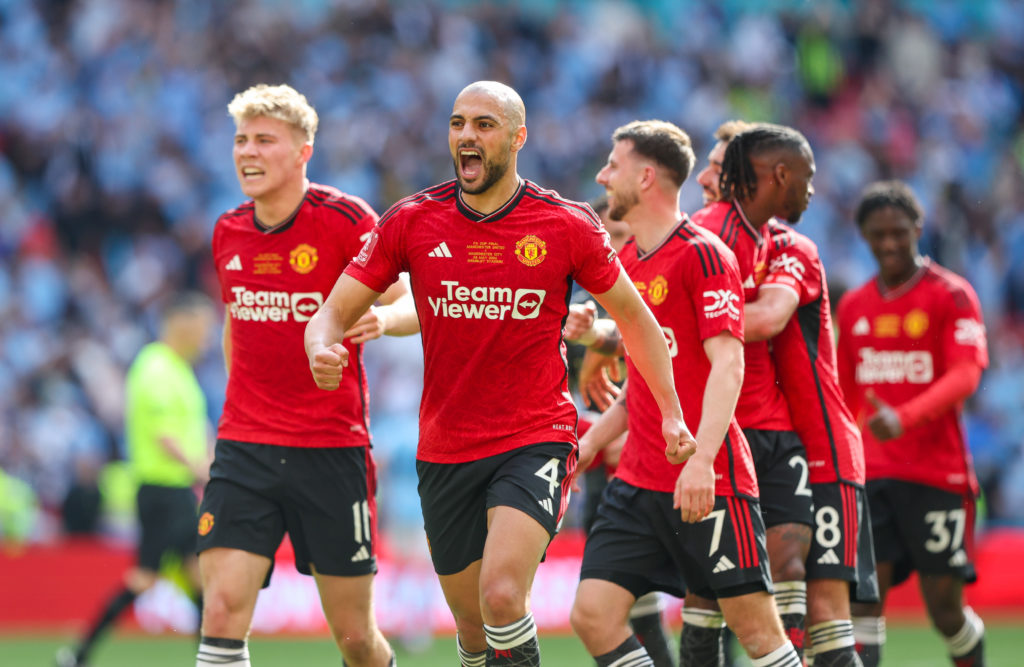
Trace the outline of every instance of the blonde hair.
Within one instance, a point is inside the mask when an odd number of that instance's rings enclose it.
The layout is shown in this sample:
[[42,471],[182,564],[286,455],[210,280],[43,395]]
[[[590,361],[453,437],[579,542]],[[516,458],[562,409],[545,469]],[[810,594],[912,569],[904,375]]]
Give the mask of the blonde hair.
[[312,144],[318,127],[318,115],[305,96],[286,84],[276,85],[258,84],[236,95],[227,107],[237,126],[244,120],[256,117],[267,117],[277,119],[287,123],[304,136],[306,142]]
[[717,129],[714,134],[715,138],[723,143],[727,144],[737,135],[747,130],[752,128],[755,124],[740,120],[729,120],[722,123]]

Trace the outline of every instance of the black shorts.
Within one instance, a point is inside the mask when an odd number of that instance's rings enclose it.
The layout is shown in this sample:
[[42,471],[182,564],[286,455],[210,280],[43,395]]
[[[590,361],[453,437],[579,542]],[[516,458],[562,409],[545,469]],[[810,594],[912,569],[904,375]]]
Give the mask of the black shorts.
[[573,445],[566,443],[539,443],[518,448],[498,455],[464,463],[446,464],[417,461],[418,487],[427,539],[435,571],[440,575],[456,574],[482,557],[487,534],[487,512],[491,507],[506,506],[523,511],[542,525],[552,538],[556,534],[569,500],[571,474],[575,468],[577,453]]
[[320,574],[339,576],[358,576],[376,573],[376,471],[368,447],[300,448],[222,440],[217,441],[215,458],[200,509],[198,551],[219,547],[243,550],[271,558],[271,566],[263,586],[269,585],[275,554],[287,530],[294,548],[297,571],[310,575],[312,564]]
[[196,550],[196,537],[197,499],[191,488],[171,487],[143,484],[137,491],[137,510],[140,527],[140,535],[137,558],[139,567],[156,572],[160,570],[161,562],[165,554],[173,554],[183,559],[188,556],[193,556]]
[[864,490],[856,486],[841,482],[811,484],[815,508],[815,522],[811,545],[806,564],[806,580],[836,579],[850,582],[851,599],[858,602],[878,602],[878,586],[871,533],[871,520],[867,510],[867,503]]
[[893,562],[893,585],[901,583],[915,570],[922,574],[952,575],[967,582],[975,582],[976,574],[973,562],[976,509],[976,499],[968,494],[958,494],[934,487],[891,479],[870,480],[866,487],[871,516],[876,562]]
[[782,524],[795,523],[813,525],[813,498],[808,478],[808,467],[804,446],[795,432],[786,431],[743,429],[752,453],[759,490],[759,500],[765,525],[769,528]]
[[757,501],[739,497],[715,496],[715,508],[707,518],[697,523],[683,523],[678,509],[673,509],[673,494],[640,489],[617,478],[612,480],[605,491],[597,516],[587,538],[581,570],[581,579],[600,579],[622,586],[637,598],[656,589],[683,598],[687,588],[705,598],[714,599],[772,590],[764,527]]

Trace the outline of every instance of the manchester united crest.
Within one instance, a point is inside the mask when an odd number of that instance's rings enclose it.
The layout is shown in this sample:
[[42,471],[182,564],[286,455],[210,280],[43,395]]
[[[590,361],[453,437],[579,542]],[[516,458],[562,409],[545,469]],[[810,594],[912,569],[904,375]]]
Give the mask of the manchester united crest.
[[666,279],[661,275],[657,275],[650,283],[647,290],[647,295],[652,305],[659,305],[663,303],[667,297],[668,289],[668,284]]
[[928,329],[929,321],[927,313],[920,309],[913,309],[904,317],[903,326],[905,333],[912,338],[921,338]]
[[297,272],[301,274],[306,274],[312,271],[315,267],[318,261],[318,256],[316,248],[308,244],[302,243],[290,252],[289,262],[292,268]]
[[543,262],[547,253],[545,242],[535,235],[527,235],[516,243],[515,255],[522,263],[528,266],[535,266]]
[[198,528],[199,535],[206,536],[212,530],[214,523],[214,518],[213,514],[209,512],[204,512],[199,519]]

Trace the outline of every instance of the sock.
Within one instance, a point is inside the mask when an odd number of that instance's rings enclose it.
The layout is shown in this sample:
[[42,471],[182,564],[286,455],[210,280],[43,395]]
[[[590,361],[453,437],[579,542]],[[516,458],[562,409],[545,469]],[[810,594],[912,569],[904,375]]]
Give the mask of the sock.
[[865,617],[853,617],[854,638],[858,654],[865,667],[879,667],[882,650],[886,640],[886,626],[884,617]]
[[862,667],[862,663],[857,655],[854,638],[852,621],[847,620],[834,620],[816,624],[808,628],[807,632],[812,648],[814,664],[818,667]]
[[630,612],[630,624],[639,641],[645,648],[655,667],[675,667],[674,656],[662,623],[661,612],[661,603],[657,593],[649,593],[637,599]]
[[721,612],[696,608],[692,609],[684,607],[682,612],[683,626],[680,638],[680,664],[689,667],[718,667],[724,663],[723,637],[725,626],[724,618]]
[[764,656],[757,658],[752,658],[751,663],[752,667],[802,667],[802,661],[791,642],[787,642],[775,650]]
[[89,655],[95,644],[105,632],[117,619],[126,608],[133,603],[136,598],[136,594],[127,588],[123,588],[110,598],[100,616],[96,619],[85,637],[75,651],[75,657],[78,663],[87,663]]
[[[804,663],[804,667],[814,667],[815,663],[815,657],[814,648],[813,644],[805,647],[804,656],[803,655]],[[857,663],[858,665],[862,665],[862,663]]]
[[984,625],[980,617],[969,607],[964,607],[965,625],[953,636],[945,639],[956,667],[983,667],[984,663],[983,654],[983,647]]
[[807,605],[806,586],[805,581],[787,581],[773,584],[775,589],[774,596],[777,608],[786,634],[794,646],[798,656],[802,656],[805,639],[804,625]]
[[457,646],[461,667],[486,667],[487,650],[477,652],[469,652],[463,647],[457,634]]
[[196,667],[203,667],[207,665],[218,665],[222,667],[251,667],[246,640],[202,636],[198,650]]
[[527,613],[523,618],[504,626],[492,626],[485,624],[484,629],[488,646],[486,663],[487,667],[540,667],[540,653],[535,622],[531,613]]
[[654,663],[643,646],[635,635],[632,635],[616,648],[607,653],[594,658],[598,667],[654,667]]

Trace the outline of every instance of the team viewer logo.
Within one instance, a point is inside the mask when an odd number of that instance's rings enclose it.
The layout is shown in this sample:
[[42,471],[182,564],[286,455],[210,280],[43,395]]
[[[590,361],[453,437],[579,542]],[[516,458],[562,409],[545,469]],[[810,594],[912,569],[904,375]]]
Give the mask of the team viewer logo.
[[214,523],[214,518],[213,514],[209,512],[205,512],[199,519],[198,528],[198,534],[201,536],[205,536],[209,534],[213,527]]
[[516,289],[514,305],[512,311],[512,319],[517,320],[521,320],[534,319],[538,317],[543,300],[546,293],[544,290],[526,289]]
[[545,242],[535,235],[527,235],[517,242],[516,246],[515,255],[522,263],[528,266],[535,266],[539,264],[544,260],[547,253]]
[[316,248],[304,243],[298,246],[291,251],[289,261],[292,268],[297,272],[301,274],[306,274],[312,271],[315,267],[318,261],[318,256]]

